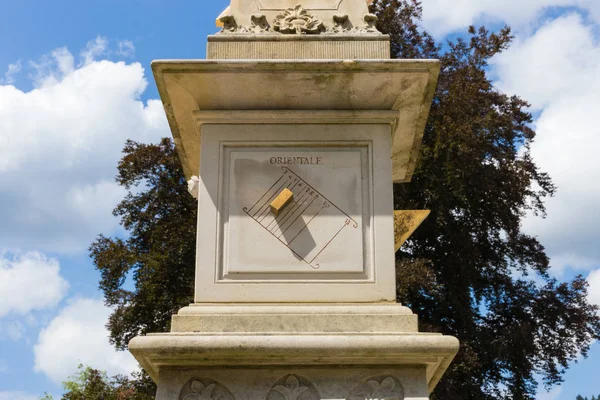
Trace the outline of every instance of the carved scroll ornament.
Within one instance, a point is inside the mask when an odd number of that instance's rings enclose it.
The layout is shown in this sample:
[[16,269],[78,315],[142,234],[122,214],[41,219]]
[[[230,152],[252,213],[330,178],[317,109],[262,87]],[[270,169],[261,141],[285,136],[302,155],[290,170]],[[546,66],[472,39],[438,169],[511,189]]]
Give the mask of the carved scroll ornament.
[[273,28],[277,31],[284,34],[318,34],[326,30],[322,21],[318,20],[315,16],[306,11],[301,5],[297,5],[296,7],[287,9],[277,16]]

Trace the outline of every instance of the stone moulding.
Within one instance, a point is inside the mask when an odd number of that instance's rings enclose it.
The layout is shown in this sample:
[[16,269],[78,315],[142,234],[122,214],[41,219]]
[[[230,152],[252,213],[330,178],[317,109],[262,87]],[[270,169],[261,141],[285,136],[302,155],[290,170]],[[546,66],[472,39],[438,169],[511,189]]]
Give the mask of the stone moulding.
[[[241,367],[247,368],[284,365],[288,368],[295,366],[367,365],[374,366],[422,366],[426,368],[427,385],[430,392],[434,389],[459,349],[459,341],[452,337],[433,334],[414,333],[378,334],[343,333],[335,334],[275,334],[271,335],[257,334],[204,334],[196,332],[187,334],[183,333],[158,334],[134,338],[129,344],[129,350],[153,379],[157,382],[161,369],[176,368],[184,365],[188,368],[206,368],[218,366]],[[370,378],[381,386],[387,387],[382,380]]]
[[[409,182],[415,167],[421,141],[439,73],[439,60],[359,60],[353,61],[333,60],[257,60],[235,61],[212,60],[182,61],[153,61],[152,67],[187,179],[197,174],[200,163],[201,130],[194,118],[194,111],[226,110],[230,112],[248,110],[272,110],[272,104],[278,104],[279,110],[302,112],[328,110],[333,113],[345,110],[351,114],[348,121],[354,121],[356,111],[395,111],[398,120],[393,126],[393,144],[392,148],[393,178],[396,183]],[[253,95],[258,90],[268,91],[269,95],[260,97]],[[276,91],[272,84],[277,79],[281,84]],[[305,123],[310,123],[311,119],[306,114]],[[210,96],[218,91],[220,96]],[[185,91],[181,85],[186,82]],[[290,95],[296,96],[291,102]],[[313,35],[301,35],[305,38]],[[334,103],[336,110],[331,109]],[[295,36],[280,36],[284,38]]]

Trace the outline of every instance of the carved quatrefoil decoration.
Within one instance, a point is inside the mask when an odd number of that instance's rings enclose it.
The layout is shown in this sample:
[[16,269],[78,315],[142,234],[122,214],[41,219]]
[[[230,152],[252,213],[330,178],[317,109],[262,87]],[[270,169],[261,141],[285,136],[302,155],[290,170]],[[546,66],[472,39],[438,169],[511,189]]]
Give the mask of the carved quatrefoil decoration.
[[383,375],[380,376],[369,378],[357,385],[350,393],[347,398],[349,400],[362,400],[366,399],[379,400],[404,400],[405,397],[403,385],[398,381],[398,379],[390,375]]
[[281,378],[274,383],[267,395],[266,400],[321,400],[321,397],[312,383],[305,378],[291,374],[293,375],[288,375]]
[[211,379],[200,378],[196,379],[192,379],[183,387],[179,397],[180,400],[235,400],[235,398],[227,388],[219,383]]

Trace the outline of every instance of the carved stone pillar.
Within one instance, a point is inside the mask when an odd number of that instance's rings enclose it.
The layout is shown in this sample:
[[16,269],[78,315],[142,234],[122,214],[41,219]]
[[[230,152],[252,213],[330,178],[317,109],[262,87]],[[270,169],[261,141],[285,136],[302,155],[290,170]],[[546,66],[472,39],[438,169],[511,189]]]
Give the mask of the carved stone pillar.
[[[129,350],[158,384],[157,400],[208,400],[427,399],[458,351],[458,342],[454,337],[418,332],[417,316],[396,301],[393,183],[410,184],[440,67],[437,60],[389,60],[389,38],[378,32],[364,0],[305,0],[301,4],[285,0],[232,0],[231,6],[218,18],[223,31],[209,38],[209,60],[155,61],[152,67],[191,193],[198,199],[198,219],[195,303],[173,315],[171,331],[132,339]],[[395,213],[403,228],[396,234],[398,247],[428,213]]]

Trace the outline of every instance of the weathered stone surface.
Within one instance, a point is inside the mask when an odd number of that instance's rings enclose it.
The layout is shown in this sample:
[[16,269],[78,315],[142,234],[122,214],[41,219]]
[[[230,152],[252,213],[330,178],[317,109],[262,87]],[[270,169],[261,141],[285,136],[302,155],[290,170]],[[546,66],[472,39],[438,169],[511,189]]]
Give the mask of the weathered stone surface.
[[210,398],[218,393],[228,399],[229,393],[236,399],[259,400],[276,397],[282,393],[312,396],[316,393],[323,399],[357,399],[364,395],[395,397],[413,400],[426,400],[458,350],[458,341],[452,337],[417,332],[416,318],[408,308],[398,305],[318,305],[314,304],[294,305],[225,305],[195,304],[181,310],[174,318],[172,333],[150,335],[133,339],[130,343],[130,350],[143,367],[159,384],[157,400],[194,399],[201,393]]
[[[396,303],[392,182],[410,182],[439,72],[438,60],[389,60],[389,39],[375,30],[376,17],[368,13],[366,0],[232,0],[231,5],[218,19],[223,31],[209,38],[208,61],[154,61],[153,71],[191,191],[199,199],[195,303],[173,315],[171,332],[134,338],[129,350],[158,384],[157,400],[364,400],[426,400],[459,349],[456,338],[418,332],[417,315]],[[274,201],[283,192],[282,208]],[[406,236],[414,224],[406,224]]]
[[302,305],[234,305],[226,304],[220,305],[194,304],[180,310],[172,319],[171,332],[176,333],[196,332],[213,333],[235,332],[240,333],[247,332],[280,333],[285,332],[308,333],[318,332],[329,333],[338,333],[347,331],[351,329],[356,332],[369,333],[393,332],[418,333],[417,316],[407,308],[397,304],[380,305],[358,304],[338,304],[326,306]]
[[[196,302],[395,302],[395,271],[393,235],[387,234],[393,230],[390,146],[390,125],[376,124],[366,126],[341,124],[292,124],[283,126],[278,124],[207,124],[203,131],[199,219],[196,285]],[[269,212],[269,202],[286,186],[294,192],[295,200],[285,213],[276,217]]]
[[239,111],[236,117],[243,118],[243,114],[252,110],[270,111],[261,119],[253,118],[258,124],[277,121],[281,111],[305,112],[294,119],[287,115],[286,123],[316,122],[322,124],[341,120],[334,112],[346,111],[345,117],[348,123],[361,123],[370,111],[375,117],[382,112],[394,111],[396,115],[391,120],[393,141],[391,151],[394,183],[409,182],[415,165],[439,72],[439,62],[435,60],[319,61],[296,60],[284,61],[221,61],[200,60],[196,61],[155,61],[152,65],[153,70],[187,179],[198,174],[200,163],[200,151],[203,121],[194,119],[194,112],[225,110],[229,112]]
[[272,34],[276,33],[297,35],[304,34],[325,34],[349,32],[367,34],[380,34],[374,27],[373,16],[369,14],[368,3],[364,0],[232,0],[230,5],[217,19],[217,26],[222,27],[222,33],[257,33]]
[[198,400],[198,396],[187,398],[183,395],[189,393],[190,382],[198,382],[198,389],[204,390],[205,396],[201,400],[230,400],[229,394],[222,395],[224,389],[236,400],[319,400],[323,399],[372,400],[428,400],[428,390],[424,383],[426,371],[422,368],[413,366],[404,368],[386,367],[364,367],[348,366],[343,368],[301,367],[271,367],[242,370],[226,367],[206,369],[164,369],[161,375],[161,383],[156,400]]
[[307,59],[338,59],[342,60],[355,59],[390,59],[390,44],[388,35],[369,36],[353,34],[339,35],[263,35],[249,34],[212,35],[208,37],[207,52],[207,58],[225,60],[232,59],[281,59],[296,60]]
[[[451,337],[432,334],[381,334],[348,332],[343,334],[254,334],[250,332],[243,334],[159,334],[135,338],[129,343],[130,350],[148,373],[164,387],[166,383],[165,376],[170,369],[211,370],[224,366],[237,369],[236,385],[229,386],[224,378],[215,375],[201,374],[226,385],[231,392],[242,389],[247,376],[255,371],[267,369],[280,369],[283,375],[303,369],[317,368],[332,375],[344,376],[349,369],[358,366],[376,370],[370,376],[389,374],[391,369],[401,372],[396,375],[419,368],[422,373],[415,385],[421,385],[421,396],[426,398],[428,391],[433,389],[447,368],[458,349],[458,341]],[[357,380],[345,388],[343,395],[348,394],[361,380]],[[255,388],[259,387],[256,381],[250,380]]]
[[395,248],[396,253],[408,239],[429,215],[431,210],[394,210],[394,226]]

